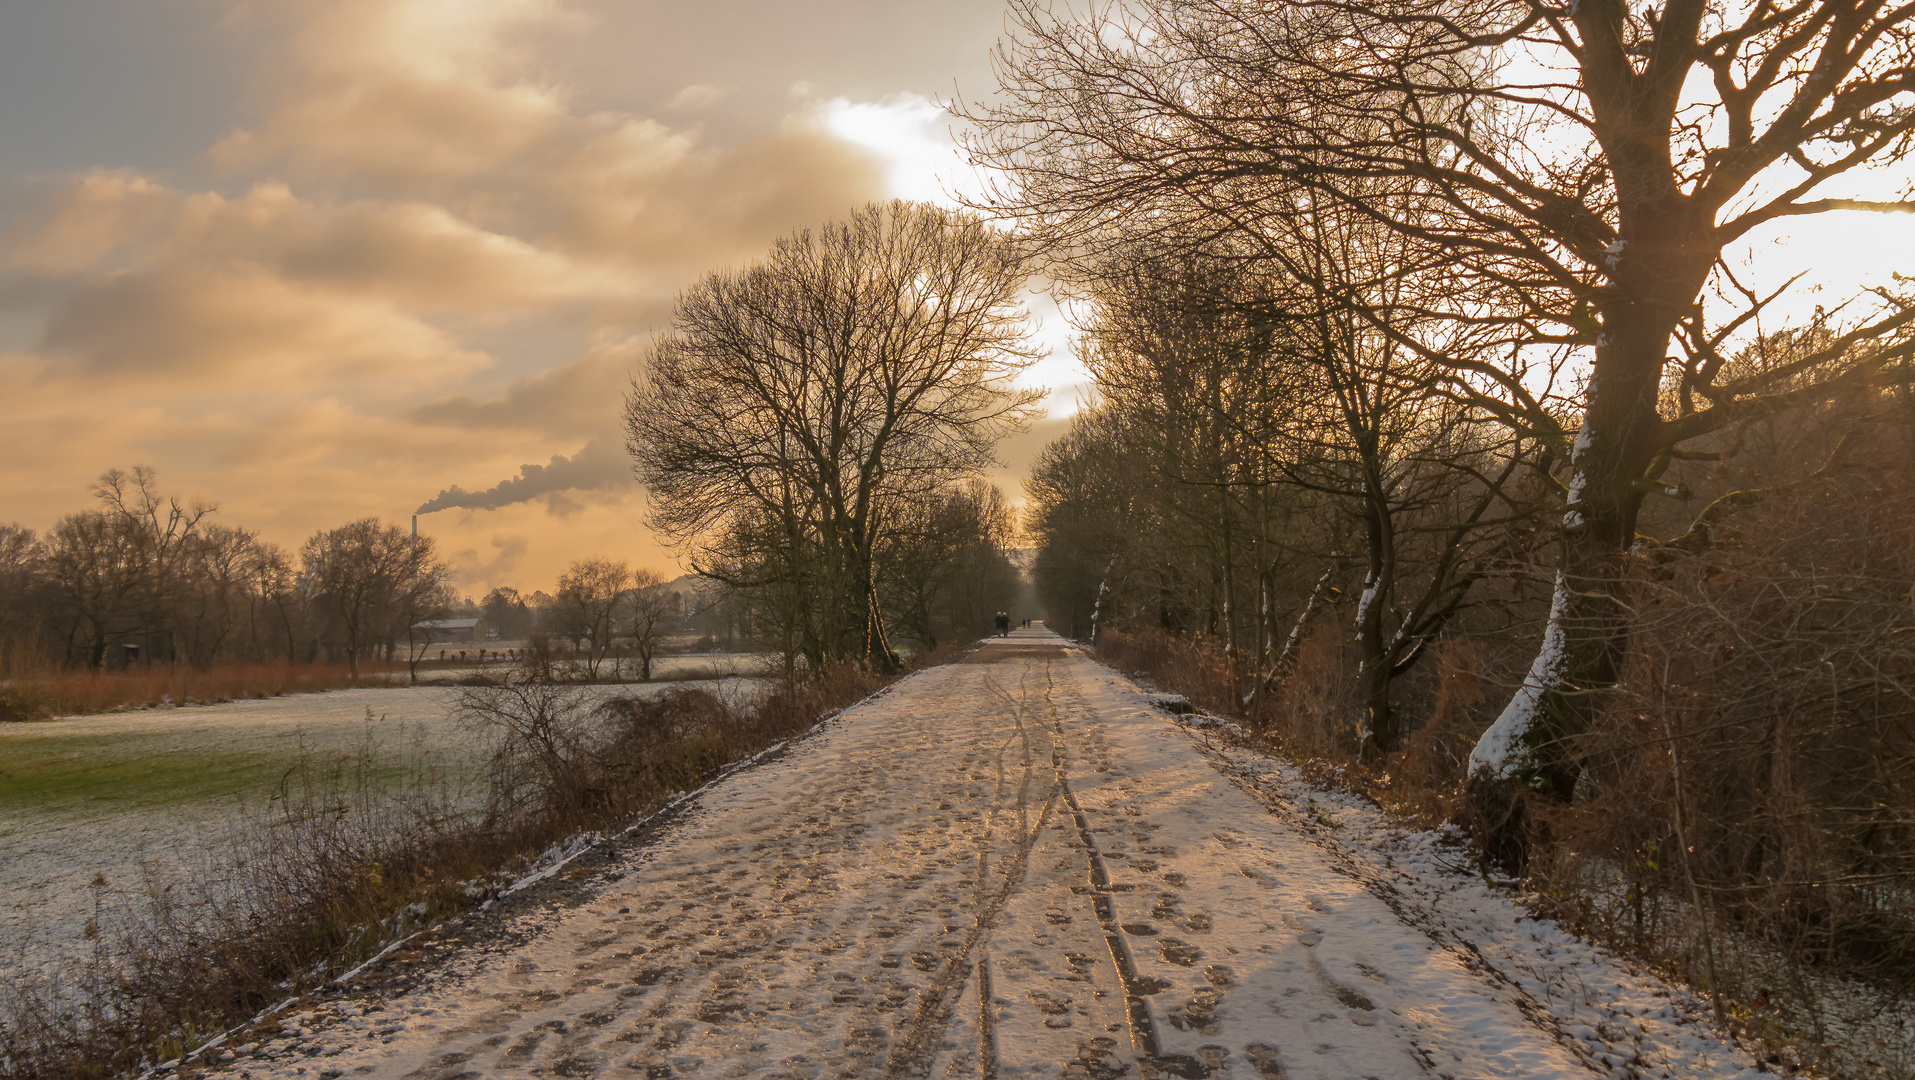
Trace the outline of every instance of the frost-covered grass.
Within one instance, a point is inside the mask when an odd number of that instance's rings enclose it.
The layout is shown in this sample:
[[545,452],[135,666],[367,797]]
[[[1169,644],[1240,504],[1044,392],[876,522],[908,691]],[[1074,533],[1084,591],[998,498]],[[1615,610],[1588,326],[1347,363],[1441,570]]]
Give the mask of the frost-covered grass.
[[[459,690],[447,687],[376,687],[174,708],[97,714],[36,723],[0,725],[0,959],[23,970],[51,970],[75,961],[94,947],[85,929],[144,906],[151,888],[222,877],[246,823],[278,810],[299,785],[320,783],[349,771],[375,802],[429,792],[449,810],[475,812],[486,803],[488,747],[452,715]],[[733,693],[753,692],[763,684],[734,678],[725,682],[590,687],[592,696],[657,695],[672,686],[730,686]]]

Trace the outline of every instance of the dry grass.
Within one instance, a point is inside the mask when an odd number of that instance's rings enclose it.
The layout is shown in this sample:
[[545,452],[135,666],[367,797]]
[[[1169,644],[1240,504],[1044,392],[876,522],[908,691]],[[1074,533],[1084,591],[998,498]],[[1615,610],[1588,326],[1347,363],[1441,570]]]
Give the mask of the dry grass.
[[1182,695],[1207,712],[1240,719],[1271,747],[1281,747],[1290,757],[1331,759],[1342,765],[1356,763],[1358,702],[1353,679],[1354,661],[1347,628],[1339,620],[1325,618],[1302,643],[1291,668],[1247,704],[1237,693],[1229,661],[1218,640],[1178,637],[1155,628],[1127,631],[1111,629],[1099,635],[1097,656],[1122,671],[1147,675],[1158,687]]
[[404,665],[362,664],[358,681],[352,681],[345,664],[227,664],[200,671],[187,665],[155,665],[122,671],[99,672],[34,668],[10,674],[0,685],[0,721],[22,721],[172,705],[198,704],[346,688],[356,685],[384,685],[405,673]]
[[1098,637],[1097,655],[1107,663],[1123,671],[1147,674],[1163,689],[1184,696],[1196,706],[1218,715],[1238,715],[1241,711],[1236,699],[1233,674],[1227,657],[1215,643],[1203,638],[1179,637],[1154,628],[1123,630],[1106,628]]
[[[1743,1011],[1747,1023],[1807,1048],[1802,1055],[1837,1074],[1863,1068],[1877,1050],[1843,1035],[1861,1009],[1894,1018],[1915,986],[1915,616],[1907,591],[1915,576],[1915,493],[1905,470],[1858,472],[1773,501],[1740,521],[1726,544],[1638,567],[1631,662],[1601,724],[1582,749],[1592,771],[1589,794],[1547,816],[1548,846],[1532,872],[1535,886],[1561,917],[1589,933],[1642,950]],[[1880,1075],[1915,1075],[1915,1062],[1906,1062]]]

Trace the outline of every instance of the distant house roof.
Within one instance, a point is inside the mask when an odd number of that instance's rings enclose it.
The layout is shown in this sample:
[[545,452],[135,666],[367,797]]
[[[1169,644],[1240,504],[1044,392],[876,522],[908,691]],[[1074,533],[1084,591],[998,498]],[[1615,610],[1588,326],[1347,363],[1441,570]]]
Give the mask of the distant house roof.
[[414,624],[414,629],[439,630],[471,630],[479,624],[480,620],[476,618],[459,618],[422,621]]

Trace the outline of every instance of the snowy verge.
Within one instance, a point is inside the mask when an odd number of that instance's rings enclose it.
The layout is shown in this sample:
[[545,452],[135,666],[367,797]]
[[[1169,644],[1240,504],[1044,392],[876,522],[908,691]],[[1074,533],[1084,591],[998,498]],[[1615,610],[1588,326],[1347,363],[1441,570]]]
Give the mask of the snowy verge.
[[1165,695],[1140,688],[1138,693],[1186,730],[1218,770],[1328,855],[1333,865],[1507,998],[1595,1074],[1616,1077],[1757,1077],[1771,1071],[1748,1050],[1724,1039],[1711,1024],[1709,1004],[1687,988],[1668,983],[1639,964],[1578,938],[1552,921],[1527,912],[1514,896],[1468,871],[1465,838],[1453,825],[1434,830],[1407,827],[1361,796],[1310,784],[1299,767],[1256,751],[1246,731],[1229,720],[1203,714],[1181,715],[1158,700]]

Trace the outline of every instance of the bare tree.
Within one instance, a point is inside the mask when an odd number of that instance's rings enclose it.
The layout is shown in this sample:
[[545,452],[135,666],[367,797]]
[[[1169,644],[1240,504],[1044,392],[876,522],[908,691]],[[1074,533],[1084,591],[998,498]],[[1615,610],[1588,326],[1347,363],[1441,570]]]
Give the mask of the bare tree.
[[1034,359],[1024,342],[1018,292],[1026,274],[1011,241],[976,218],[921,205],[896,202],[864,207],[842,222],[781,239],[766,259],[739,272],[715,272],[679,296],[673,333],[656,342],[626,404],[628,447],[652,499],[652,525],[693,549],[699,572],[739,587],[780,586],[813,661],[857,658],[886,669],[896,665],[878,593],[874,557],[893,507],[986,466],[996,440],[1029,417],[1040,393],[1012,388],[1009,381]]
[[[1701,0],[1663,0],[1638,10],[1617,0],[1584,0],[1564,8],[1537,0],[1429,4],[1420,0],[1160,0],[1077,18],[1035,0],[1014,0],[1015,39],[999,56],[1004,96],[976,114],[978,158],[1017,173],[997,203],[1062,239],[1092,240],[1118,222],[1224,221],[1247,231],[1309,192],[1379,221],[1421,247],[1411,265],[1444,266],[1460,286],[1434,312],[1464,323],[1491,321],[1510,350],[1570,345],[1589,363],[1580,432],[1571,441],[1516,373],[1473,357],[1453,358],[1458,392],[1477,392],[1521,429],[1556,442],[1567,459],[1560,569],[1550,623],[1534,667],[1473,758],[1480,795],[1512,812],[1517,789],[1568,799],[1581,769],[1570,740],[1593,724],[1601,690],[1614,684],[1628,629],[1618,584],[1644,498],[1689,441],[1906,366],[1915,309],[1884,296],[1799,367],[1755,380],[1723,378],[1724,350],[1782,294],[1746,287],[1723,259],[1724,251],[1775,221],[1840,210],[1910,211],[1905,194],[1873,200],[1843,178],[1907,155],[1915,114],[1900,103],[1912,89],[1910,8],[1869,0],[1814,0],[1719,9]],[[1364,199],[1361,180],[1382,177],[1415,190],[1417,212]],[[1658,411],[1665,373],[1681,384],[1674,409]],[[1777,380],[1815,368],[1822,376],[1783,390]]]
[[437,558],[432,538],[409,535],[405,529],[369,518],[313,534],[301,549],[300,586],[309,603],[328,614],[340,636],[352,679],[357,680],[359,660],[381,645],[389,657],[398,639],[410,641],[413,626],[437,607],[449,569]]
[[626,600],[633,583],[633,573],[626,562],[596,558],[574,561],[559,579],[553,625],[573,640],[586,642],[586,667],[589,678],[598,678],[600,665],[611,653],[618,624],[627,607]]
[[639,660],[641,680],[649,682],[652,678],[653,661],[666,634],[678,625],[684,614],[684,604],[679,594],[666,588],[668,582],[662,575],[647,569],[639,569],[633,574],[628,602],[629,610],[629,633]]
[[[300,633],[306,612],[301,600],[298,575],[288,552],[276,545],[270,545],[262,548],[252,567],[253,585],[263,607],[269,607],[279,623],[286,644],[286,660],[289,665],[296,663]],[[264,656],[263,648],[258,654]]]
[[485,621],[502,639],[515,640],[523,638],[530,632],[532,616],[526,601],[516,589],[509,586],[496,587],[487,594],[481,603]]
[[48,539],[44,566],[47,598],[53,611],[62,651],[69,657],[80,657],[87,666],[97,670],[104,664],[110,640],[139,629],[139,598],[144,578],[140,538],[113,517],[92,511],[69,515],[56,523]]
[[46,585],[68,656],[81,655],[89,667],[101,667],[112,638],[136,638],[149,654],[173,655],[175,621],[191,553],[200,541],[202,519],[215,510],[211,505],[165,497],[158,492],[154,470],[138,465],[130,473],[115,469],[104,474],[91,490],[102,508],[68,516],[57,524],[48,540]]
[[[1355,724],[1366,753],[1394,752],[1410,730],[1392,706],[1391,687],[1464,604],[1481,569],[1469,555],[1493,506],[1498,524],[1527,511],[1511,504],[1506,484],[1523,458],[1490,414],[1443,392],[1432,361],[1398,341],[1411,318],[1403,282],[1384,273],[1394,254],[1387,232],[1311,212],[1296,215],[1282,260],[1258,257],[1215,243],[1199,248],[1148,237],[1103,258],[1089,294],[1099,302],[1084,353],[1108,409],[1126,414],[1147,442],[1140,455],[1158,476],[1163,509],[1212,550],[1196,554],[1220,599],[1204,628],[1221,636],[1242,698],[1246,667],[1254,667],[1253,696],[1271,682],[1262,673],[1277,667],[1273,574],[1300,545],[1285,507],[1299,502],[1298,487],[1329,510],[1355,519],[1354,548],[1364,571],[1353,616],[1364,714]],[[1424,340],[1458,353],[1468,343],[1444,339],[1441,325],[1418,331]],[[1350,300],[1362,297],[1369,319]]]
[[1013,607],[1017,575],[1006,554],[1016,534],[1016,513],[999,488],[980,477],[952,485],[931,497],[901,506],[895,514],[890,534],[880,553],[882,583],[900,628],[925,649],[933,649],[951,633],[980,635],[990,629],[995,612]]
[[242,528],[214,524],[201,529],[184,551],[180,568],[180,584],[175,601],[180,652],[191,665],[205,670],[228,650],[229,643],[253,608],[252,583],[260,549],[258,534]]
[[45,548],[33,530],[14,523],[0,525],[0,671],[8,671],[37,651],[39,636],[44,629],[44,613],[36,597],[38,572],[44,564]]
[[[1096,406],[1074,415],[1067,433],[1041,450],[1024,485],[1027,494],[1026,527],[1038,547],[1033,573],[1039,598],[1059,631],[1077,640],[1094,641],[1102,603],[1112,584],[1131,577],[1154,578],[1161,569],[1139,566],[1135,541],[1174,532],[1164,526],[1156,504],[1142,488],[1155,480],[1152,467],[1132,454],[1138,440],[1129,429],[1133,418]],[[1168,619],[1160,607],[1160,624]]]

